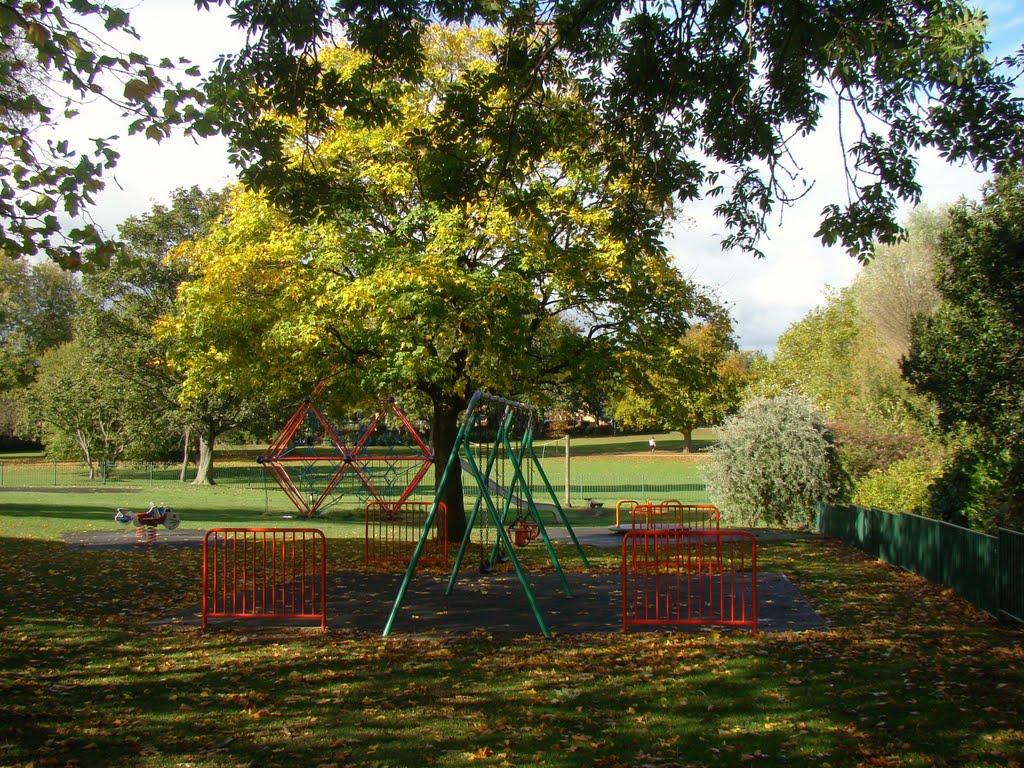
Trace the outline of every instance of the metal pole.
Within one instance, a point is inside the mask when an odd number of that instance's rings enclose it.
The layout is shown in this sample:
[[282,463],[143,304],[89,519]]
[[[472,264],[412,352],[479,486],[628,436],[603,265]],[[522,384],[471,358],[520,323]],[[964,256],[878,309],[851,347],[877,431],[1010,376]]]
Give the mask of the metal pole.
[[571,496],[571,471],[570,454],[571,438],[568,432],[565,436],[565,503],[567,507],[572,507]]
[[576,536],[573,528],[564,511],[558,502],[557,497],[544,471],[540,461],[538,461],[534,450],[531,437],[531,439],[526,445],[526,449],[535,466],[552,501],[558,515],[570,536],[584,565],[589,568],[590,564]]

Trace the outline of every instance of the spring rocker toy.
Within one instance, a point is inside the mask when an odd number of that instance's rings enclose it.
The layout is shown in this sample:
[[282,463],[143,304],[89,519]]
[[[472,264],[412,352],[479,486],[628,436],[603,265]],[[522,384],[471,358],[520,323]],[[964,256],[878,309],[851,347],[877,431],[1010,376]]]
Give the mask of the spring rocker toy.
[[125,508],[117,508],[114,520],[124,526],[134,525],[136,529],[135,534],[137,543],[156,544],[157,526],[162,525],[169,530],[175,530],[180,524],[180,516],[169,507],[160,506],[151,501],[149,507],[145,512],[137,513]]

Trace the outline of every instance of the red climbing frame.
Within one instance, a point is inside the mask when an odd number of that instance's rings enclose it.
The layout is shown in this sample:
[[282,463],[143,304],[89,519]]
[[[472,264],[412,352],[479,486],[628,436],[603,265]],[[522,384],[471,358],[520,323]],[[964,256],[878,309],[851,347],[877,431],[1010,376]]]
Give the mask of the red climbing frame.
[[[369,502],[365,508],[365,562],[370,563],[408,563],[421,536],[430,512],[431,502]],[[433,530],[426,540],[419,563],[444,566],[448,565],[447,507],[441,502],[432,524]]]
[[750,532],[726,530],[703,531],[678,529],[642,530],[638,529],[625,533],[622,548],[623,632],[631,626],[654,625],[708,625],[757,628],[757,593],[756,540]]
[[216,528],[208,531],[204,537],[202,560],[202,626],[206,629],[209,618],[262,619],[319,619],[322,630],[326,630],[326,542],[323,532],[317,529],[289,528]]
[[[334,427],[315,404],[314,399],[325,389],[322,381],[310,397],[305,399],[264,453],[258,459],[304,517],[312,518],[330,497],[345,473],[350,470],[355,473],[370,496],[379,503],[387,502],[373,482],[368,467],[375,463],[410,463],[414,465],[415,472],[395,503],[402,503],[412,494],[432,465],[434,455],[394,400],[390,398],[379,403],[380,407],[353,447],[346,447]],[[368,445],[379,424],[390,413],[398,419],[418,451],[408,455],[374,455],[368,451]],[[309,419],[315,420],[323,434],[323,446],[315,453],[312,448],[306,453],[295,452],[296,434]],[[311,467],[320,467],[327,480],[315,493],[304,493],[293,477],[294,472],[309,471]]]

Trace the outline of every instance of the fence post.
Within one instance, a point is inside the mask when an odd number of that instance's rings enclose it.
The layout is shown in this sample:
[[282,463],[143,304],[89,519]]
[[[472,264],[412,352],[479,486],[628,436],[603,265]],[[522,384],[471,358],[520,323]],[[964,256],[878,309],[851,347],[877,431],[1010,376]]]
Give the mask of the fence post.
[[0,486],[3,486],[4,482],[3,477],[3,462],[0,462]]
[[568,433],[564,436],[565,442],[565,503],[567,507],[571,507],[571,479],[570,448],[571,438]]
[[53,484],[55,487],[58,483],[57,482],[57,463],[55,460],[53,463]]

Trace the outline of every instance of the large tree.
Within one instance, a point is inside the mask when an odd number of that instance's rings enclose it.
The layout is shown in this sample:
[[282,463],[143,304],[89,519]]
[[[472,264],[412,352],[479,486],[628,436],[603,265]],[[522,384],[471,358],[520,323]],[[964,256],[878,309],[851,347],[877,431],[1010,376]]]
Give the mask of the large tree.
[[[431,28],[424,54],[424,80],[414,84],[394,80],[387,95],[391,120],[371,126],[341,110],[289,119],[287,115],[264,115],[253,130],[288,129],[291,139],[285,150],[290,168],[307,179],[295,195],[304,198],[306,184],[319,187],[320,216],[299,226],[263,196],[242,189],[232,201],[223,223],[209,237],[178,251],[195,276],[181,291],[179,313],[167,326],[179,342],[175,359],[195,386],[250,389],[304,377],[309,383],[335,366],[334,384],[372,397],[415,389],[431,401],[434,448],[440,468],[453,447],[458,415],[476,387],[515,396],[537,391],[545,378],[576,371],[596,345],[625,343],[640,330],[661,326],[681,332],[690,316],[710,307],[671,265],[658,236],[671,212],[659,198],[617,183],[615,144],[593,121],[591,108],[568,82],[561,92],[536,93],[528,105],[535,117],[513,148],[500,121],[516,95],[494,81],[496,36],[483,30]],[[322,78],[343,89],[364,71],[367,54],[343,47],[322,52]],[[463,525],[461,480],[457,477],[446,489],[451,535],[459,536]],[[478,116],[474,130],[465,132],[468,114]],[[625,218],[645,226],[624,226]],[[558,148],[548,134],[559,133]]]
[[915,327],[911,352],[903,367],[906,375],[919,389],[935,399],[941,410],[941,422],[948,434],[963,438],[961,457],[937,490],[938,502],[982,528],[1007,523],[1019,528],[1024,522],[1024,394],[1020,381],[1024,354],[1024,171],[1018,170],[997,177],[979,203],[962,202],[951,209],[949,225],[941,240],[942,263],[938,275],[938,287],[943,299],[938,309]]
[[[468,23],[498,30],[493,68],[468,82],[442,106],[447,130],[421,149],[434,168],[422,181],[448,187],[443,203],[454,208],[566,141],[557,123],[545,131],[547,95],[572,83],[600,121],[601,170],[625,192],[684,203],[704,195],[721,198],[717,211],[729,228],[724,245],[754,248],[769,216],[806,189],[806,176],[790,155],[793,139],[824,128],[829,103],[837,106],[850,197],[824,209],[819,235],[826,244],[840,242],[861,255],[900,233],[894,218],[900,201],[916,202],[921,192],[915,177],[917,153],[932,147],[946,157],[1000,170],[1024,159],[1024,112],[1012,79],[1024,63],[1024,51],[1012,60],[993,62],[986,57],[985,16],[960,0],[694,0],[684,3],[652,3],[629,0],[575,0],[525,3],[518,0],[388,0],[332,2],[297,0],[286,13],[262,0],[222,0],[249,35],[245,49],[223,59],[207,90],[212,104],[200,128],[228,134],[244,180],[294,211],[312,215],[332,208],[349,190],[317,163],[293,163],[294,120],[316,137],[328,131],[342,109],[348,118],[378,125],[403,119],[397,96],[403,85],[430,78],[429,24]],[[342,39],[363,55],[342,75],[320,51]],[[615,223],[623,229],[647,225],[629,206],[619,206]],[[488,163],[480,163],[473,146],[484,138],[495,150]]]

